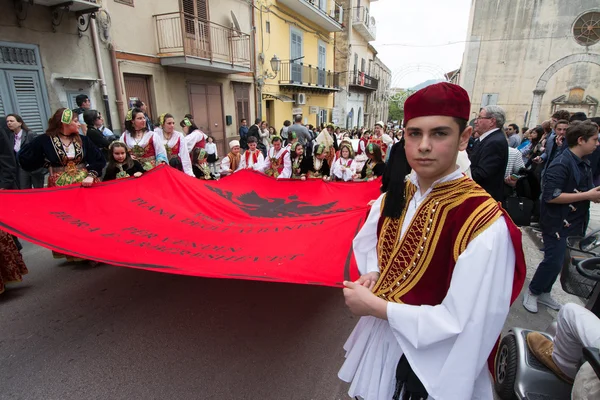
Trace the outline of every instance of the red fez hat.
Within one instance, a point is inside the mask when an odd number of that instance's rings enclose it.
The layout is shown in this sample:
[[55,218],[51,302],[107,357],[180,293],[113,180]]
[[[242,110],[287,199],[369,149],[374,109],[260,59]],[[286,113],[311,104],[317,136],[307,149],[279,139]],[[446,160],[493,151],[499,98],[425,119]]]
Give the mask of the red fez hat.
[[404,124],[406,125],[409,120],[415,118],[425,116],[448,116],[468,120],[470,115],[470,100],[467,92],[461,87],[457,85],[445,82],[441,82],[426,87],[416,92],[405,101],[404,108]]

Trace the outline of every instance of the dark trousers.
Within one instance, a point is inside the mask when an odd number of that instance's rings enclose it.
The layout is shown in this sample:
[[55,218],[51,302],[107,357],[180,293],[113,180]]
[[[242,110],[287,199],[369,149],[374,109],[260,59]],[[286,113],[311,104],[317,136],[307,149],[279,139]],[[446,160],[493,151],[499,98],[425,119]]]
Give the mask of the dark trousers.
[[19,185],[20,189],[42,188],[44,187],[44,174],[39,172],[29,172],[19,169],[18,174],[19,181]]
[[543,293],[549,293],[561,270],[564,261],[566,250],[566,236],[558,238],[554,235],[544,233],[542,234],[544,249],[544,258],[538,266],[533,278],[529,286],[530,292],[535,295],[539,295]]

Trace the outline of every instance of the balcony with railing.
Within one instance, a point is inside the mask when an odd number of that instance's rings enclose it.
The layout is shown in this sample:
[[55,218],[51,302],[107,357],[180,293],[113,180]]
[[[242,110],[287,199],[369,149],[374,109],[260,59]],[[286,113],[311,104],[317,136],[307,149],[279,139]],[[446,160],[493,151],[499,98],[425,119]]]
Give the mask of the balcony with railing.
[[[343,7],[334,1],[326,0],[277,0],[277,1],[301,16],[314,23],[328,32],[337,32],[342,31],[343,15]],[[332,4],[331,8],[328,8],[328,4]]]
[[328,92],[339,91],[339,74],[309,65],[305,65],[301,63],[293,62],[282,62],[280,68],[279,83],[282,88],[308,90],[318,92]]
[[375,78],[370,76],[363,72],[358,71],[353,73],[351,77],[350,84],[350,89],[367,92],[372,92],[378,90],[379,80]]
[[376,22],[374,18],[370,16],[370,12],[369,8],[365,7],[353,7],[352,24],[353,28],[357,30],[368,42],[376,40]]
[[63,0],[33,0],[28,3],[37,4],[49,7],[61,9],[65,11],[68,11],[85,14],[97,11],[101,8],[100,1],[92,0],[71,0],[67,1]]
[[156,27],[158,44],[158,54],[162,65],[218,72],[227,74],[248,72],[252,71],[251,56],[250,35],[228,27],[181,12],[154,15]]

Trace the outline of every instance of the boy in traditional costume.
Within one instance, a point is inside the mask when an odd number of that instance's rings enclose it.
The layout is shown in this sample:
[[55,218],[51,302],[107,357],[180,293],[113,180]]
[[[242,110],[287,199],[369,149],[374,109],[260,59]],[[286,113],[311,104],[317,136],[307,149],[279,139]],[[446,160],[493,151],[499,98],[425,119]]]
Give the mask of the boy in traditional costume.
[[272,145],[268,151],[267,158],[265,161],[265,175],[277,178],[291,178],[291,161],[289,156],[287,156],[289,152],[288,148],[282,146],[282,139],[278,136],[274,136],[272,139]]
[[247,141],[248,146],[248,150],[246,150],[242,156],[240,165],[239,170],[247,169],[252,170],[259,172],[264,172],[264,157],[261,151],[257,147],[258,142],[255,136],[250,136]]
[[381,195],[373,205],[367,221],[352,243],[361,278],[355,282],[344,282],[344,297],[350,310],[361,318],[345,345],[346,360],[339,373],[341,379],[351,383],[349,394],[365,400],[416,399],[493,400],[492,380],[488,368],[511,304],[518,295],[525,279],[525,261],[521,243],[521,233],[501,207],[476,183],[462,174],[456,164],[458,151],[466,149],[472,128],[467,125],[470,112],[470,102],[467,92],[459,86],[441,82],[416,92],[405,102],[405,152],[395,152],[394,157],[406,157],[413,170],[405,181],[405,162],[395,162],[387,192]]
[[240,144],[238,140],[233,140],[229,142],[230,151],[227,155],[221,162],[220,176],[226,176],[231,174],[239,169],[241,161]]

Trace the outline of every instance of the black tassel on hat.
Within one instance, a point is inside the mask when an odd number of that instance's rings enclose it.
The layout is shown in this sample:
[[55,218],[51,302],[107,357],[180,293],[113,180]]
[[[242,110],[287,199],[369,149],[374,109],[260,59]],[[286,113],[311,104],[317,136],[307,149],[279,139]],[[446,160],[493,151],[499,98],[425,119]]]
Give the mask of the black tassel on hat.
[[383,216],[391,218],[400,218],[405,205],[405,176],[410,173],[411,168],[408,163],[405,151],[405,142],[403,137],[399,142],[393,145],[390,150],[390,154],[382,179],[382,184],[381,191],[387,193],[383,210]]

